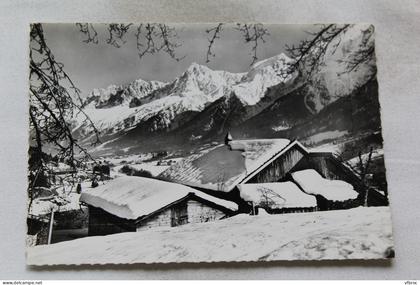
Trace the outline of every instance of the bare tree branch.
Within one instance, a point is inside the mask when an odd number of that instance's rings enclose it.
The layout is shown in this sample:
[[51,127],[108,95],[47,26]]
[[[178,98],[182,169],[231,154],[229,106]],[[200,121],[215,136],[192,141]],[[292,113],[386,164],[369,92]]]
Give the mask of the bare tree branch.
[[209,29],[206,30],[207,35],[208,34],[212,34],[210,38],[208,38],[209,43],[206,56],[206,63],[209,63],[210,61],[210,57],[215,57],[215,55],[212,50],[212,48],[215,42],[215,40],[220,38],[220,33],[222,32],[222,28],[223,24],[221,23],[219,23],[216,27]]
[[[327,25],[321,25],[320,30],[315,33],[309,33],[312,37],[311,39],[302,41],[297,45],[290,46],[286,45],[286,49],[290,55],[294,58],[294,61],[286,71],[286,75],[297,71],[301,74],[305,73],[307,78],[311,78],[310,75],[320,70],[320,67],[325,64],[325,58],[327,51],[330,51],[333,55],[341,43],[344,34],[355,25],[345,24],[331,24]],[[359,46],[355,49],[344,59],[337,60],[347,65],[344,71],[338,74],[339,75],[357,70],[362,64],[369,64],[373,71],[372,75],[376,75],[376,67],[373,59],[375,55],[374,43],[373,38],[374,30],[373,26],[369,26],[368,28],[362,31],[362,38]]]
[[303,70],[308,75],[318,71],[321,66],[323,66],[326,53],[330,46],[334,54],[341,41],[340,36],[348,30],[352,26],[348,24],[342,25],[331,24],[329,25],[322,25],[320,30],[318,33],[312,34],[313,38],[309,40],[303,40],[297,46],[293,45],[292,46],[286,45],[286,49],[288,52],[295,60],[289,67],[288,74],[292,73],[296,71],[302,72]]
[[174,28],[169,27],[168,25],[162,24],[140,24],[137,28],[136,35],[136,44],[138,52],[139,58],[141,59],[147,54],[154,54],[162,51],[168,54],[172,58],[178,61],[182,60],[186,56],[180,57],[176,57],[176,49],[182,45],[176,41],[178,41],[178,36]]
[[238,22],[236,29],[241,32],[242,35],[246,44],[251,43],[252,43],[251,53],[252,55],[252,61],[250,65],[253,65],[258,59],[258,48],[259,44],[264,43],[265,43],[265,41],[264,37],[269,35],[269,31],[265,28],[263,24],[239,24]]
[[[258,206],[259,206],[265,209],[269,209],[276,208],[276,206],[280,206],[284,205],[285,202],[286,204],[286,199],[279,194],[274,191],[273,190],[263,186],[259,187],[258,188],[258,192],[260,192],[261,198],[261,200]],[[283,200],[282,204],[279,204],[279,200]]]
[[[154,54],[156,51],[155,45],[153,37],[154,30],[154,26],[153,26],[149,24],[145,24],[143,27],[143,24],[140,24],[137,29],[136,36],[137,41],[136,42],[138,53],[140,59],[145,55],[149,53],[150,54]],[[142,30],[144,26],[144,30],[145,28],[144,35],[145,43],[141,43]]]
[[362,39],[356,51],[352,52],[348,58],[344,60],[340,60],[338,61],[347,64],[347,68],[346,72],[356,71],[363,64],[367,64],[371,63],[371,68],[374,68],[374,74],[376,74],[376,67],[373,60],[375,56],[375,48],[373,39],[374,33],[374,28],[371,24],[366,30],[362,30]]
[[[82,102],[79,89],[77,89],[71,79],[63,69],[63,64],[56,61],[45,40],[43,30],[41,24],[35,24],[31,26],[30,41],[30,98],[30,126],[34,133],[39,158],[43,158],[43,147],[45,146],[56,151],[55,155],[63,159],[67,159],[69,164],[74,168],[79,161],[76,155],[83,155],[90,158],[90,155],[84,147],[80,145],[73,135],[69,121],[75,113],[84,116],[84,121],[90,129],[95,139],[94,143],[99,142],[99,133],[88,116],[84,112],[82,108]],[[42,167],[43,162],[41,159],[40,163]]]
[[85,35],[86,39],[82,41],[86,43],[91,43],[98,44],[98,34],[92,24],[86,23],[76,23],[76,25],[79,29],[80,32]]
[[108,27],[109,36],[107,40],[107,43],[117,48],[119,48],[124,44],[127,42],[124,39],[124,37],[127,33],[129,29],[132,24],[109,24]]

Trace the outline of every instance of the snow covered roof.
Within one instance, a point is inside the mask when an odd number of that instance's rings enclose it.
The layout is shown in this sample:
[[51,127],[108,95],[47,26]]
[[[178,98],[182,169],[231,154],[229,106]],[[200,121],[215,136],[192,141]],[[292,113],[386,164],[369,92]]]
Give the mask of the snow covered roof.
[[256,205],[260,205],[265,202],[272,203],[271,209],[291,208],[317,207],[317,203],[316,199],[313,195],[309,195],[301,191],[297,185],[292,182],[280,182],[278,183],[270,183],[248,184],[244,184],[238,185],[241,197],[246,201],[252,202]]
[[198,154],[189,157],[172,166],[160,174],[159,178],[165,180],[179,183],[191,186],[220,191],[228,192],[241,182],[252,176],[256,170],[270,162],[279,156],[292,146],[298,144],[303,148],[297,141],[291,142],[287,139],[259,139],[257,140],[235,140],[229,143],[230,147],[224,145],[220,145]]
[[309,194],[320,195],[329,200],[334,201],[344,201],[350,199],[355,199],[359,194],[354,190],[352,185],[344,181],[340,180],[329,180],[324,178],[316,171],[312,169],[307,169],[305,170],[299,171],[292,173],[292,177],[296,183],[300,185],[305,192]]
[[231,210],[235,211],[239,208],[236,203],[213,197],[195,189],[182,185],[148,178],[131,176],[123,176],[114,179],[104,184],[92,189],[87,190],[81,194],[80,201],[99,208],[119,217],[127,219],[136,219],[142,216],[150,214],[176,201],[185,197],[190,193],[194,193],[196,196],[224,207]]

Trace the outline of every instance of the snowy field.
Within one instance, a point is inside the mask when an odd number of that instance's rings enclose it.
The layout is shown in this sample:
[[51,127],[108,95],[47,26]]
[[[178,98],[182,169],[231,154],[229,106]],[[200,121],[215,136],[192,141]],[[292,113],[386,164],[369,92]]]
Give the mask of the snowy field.
[[[133,168],[137,170],[142,170],[149,171],[153,176],[157,176],[164,171],[170,167],[169,165],[157,165],[157,161],[153,161],[149,162],[131,163],[129,162],[124,164],[124,163],[121,164],[111,169],[115,172],[119,173],[120,169],[125,165],[131,166]],[[178,159],[174,159],[174,161],[178,161],[182,159],[183,158],[176,158]]]
[[31,265],[80,264],[143,263],[242,261],[301,260],[358,259],[379,259],[388,257],[393,245],[389,207],[374,207],[368,208],[360,207],[355,209],[323,212],[271,215],[251,216],[243,214],[225,220],[198,224],[191,224],[169,229],[154,229],[146,231],[85,238],[49,245],[32,247],[27,249],[27,263]]
[[119,171],[124,165],[128,165],[132,167],[137,170],[142,170],[149,171],[153,176],[157,176],[171,166],[169,165],[158,165],[158,161],[166,161],[170,160],[174,163],[179,161],[183,159],[183,157],[172,158],[168,159],[157,159],[150,161],[144,161],[151,159],[153,156],[146,154],[135,154],[133,155],[129,155],[114,157],[107,157],[103,160],[105,160],[111,163],[111,164],[115,166],[111,168],[112,176],[121,176]]

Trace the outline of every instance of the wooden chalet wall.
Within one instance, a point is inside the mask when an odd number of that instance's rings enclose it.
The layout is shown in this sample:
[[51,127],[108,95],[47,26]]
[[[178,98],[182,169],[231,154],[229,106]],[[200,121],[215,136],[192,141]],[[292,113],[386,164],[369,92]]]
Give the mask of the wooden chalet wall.
[[189,223],[199,223],[217,220],[232,214],[232,211],[208,201],[206,201],[194,195],[190,195],[185,198],[175,202],[147,216],[143,216],[138,219],[134,220],[125,219],[118,217],[103,210],[89,205],[89,225],[88,236],[99,235],[105,235],[123,232],[129,232],[146,230],[150,228],[163,227],[171,227],[178,226]]
[[161,227],[172,227],[181,225],[189,223],[201,223],[220,219],[227,215],[220,210],[214,208],[194,200],[190,199],[176,204],[141,221],[137,225],[136,230],[141,231],[146,230],[150,228]]
[[283,180],[287,174],[306,154],[299,146],[295,145],[295,146],[286,151],[284,154],[279,157],[263,168],[258,170],[258,173],[245,183],[262,183],[277,182]]
[[218,220],[226,216],[223,212],[217,209],[210,207],[199,202],[193,200],[189,200],[187,210],[188,208],[188,222],[191,223],[200,223]]
[[[173,211],[173,208],[169,208],[143,221],[142,221],[136,225],[136,231],[141,231],[146,230],[151,228],[162,227],[171,227],[171,211]],[[178,205],[178,207],[182,207],[184,205]]]

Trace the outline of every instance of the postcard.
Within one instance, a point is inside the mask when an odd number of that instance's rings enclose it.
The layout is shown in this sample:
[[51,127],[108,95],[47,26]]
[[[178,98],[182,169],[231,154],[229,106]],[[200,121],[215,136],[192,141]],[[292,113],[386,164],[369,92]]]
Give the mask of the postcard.
[[252,23],[217,23],[195,24],[165,23],[67,23],[37,23],[30,26],[29,126],[27,228],[27,265],[228,262],[298,260],[386,259],[395,257],[385,169],[375,51],[375,29],[371,24],[322,24],[288,25]]

